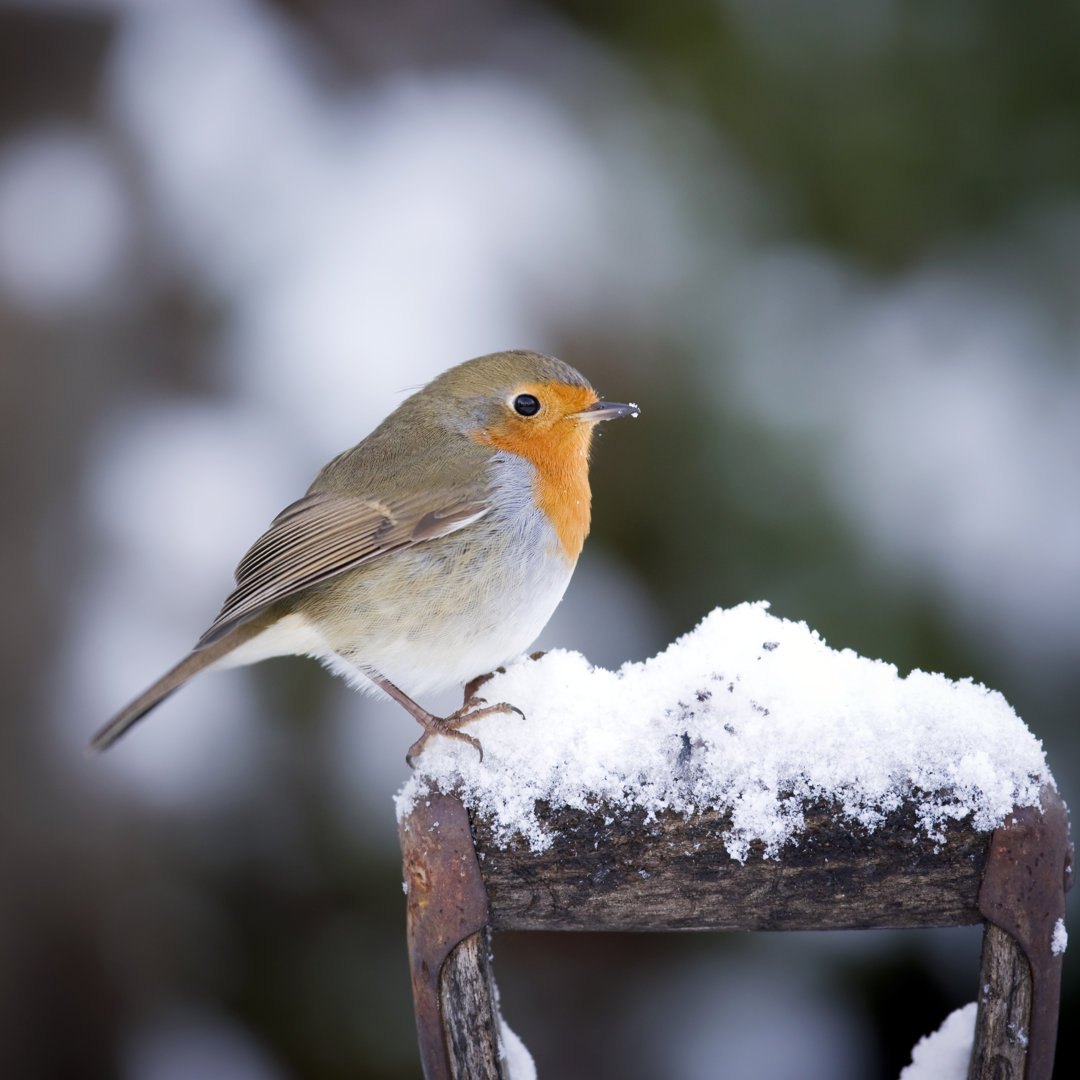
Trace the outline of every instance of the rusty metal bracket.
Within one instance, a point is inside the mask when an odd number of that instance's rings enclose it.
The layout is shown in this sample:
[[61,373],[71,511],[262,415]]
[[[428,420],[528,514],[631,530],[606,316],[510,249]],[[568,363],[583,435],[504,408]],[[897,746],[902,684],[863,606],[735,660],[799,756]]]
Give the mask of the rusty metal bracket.
[[1028,959],[1032,980],[1032,1003],[1025,1080],[1051,1080],[1058,1022],[1062,955],[1051,948],[1055,926],[1065,913],[1065,893],[1072,885],[1076,854],[1069,840],[1067,808],[1055,788],[1047,786],[1040,793],[1041,807],[1016,808],[994,833],[979,895],[979,910],[985,918],[1012,936]]
[[468,814],[460,800],[455,796],[438,793],[416,803],[401,823],[400,834],[407,894],[407,935],[420,1054],[425,1080],[451,1080],[452,1074],[440,1003],[439,981],[444,961],[459,943],[488,924],[489,904],[474,846]]

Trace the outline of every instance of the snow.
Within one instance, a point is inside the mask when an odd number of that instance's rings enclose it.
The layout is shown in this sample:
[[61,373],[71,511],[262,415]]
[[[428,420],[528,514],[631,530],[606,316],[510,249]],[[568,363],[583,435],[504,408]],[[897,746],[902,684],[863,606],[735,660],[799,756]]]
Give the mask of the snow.
[[1052,933],[1051,942],[1051,951],[1053,955],[1061,955],[1066,951],[1068,939],[1068,934],[1063,919],[1059,918],[1056,922]]
[[948,1016],[937,1031],[919,1040],[912,1052],[912,1062],[901,1071],[899,1080],[965,1080],[973,1041],[977,1004],[972,1002],[953,1012]]
[[831,648],[805,624],[773,617],[765,601],[712,611],[694,630],[651,659],[612,671],[592,666],[578,653],[555,649],[537,661],[520,660],[480,691],[489,702],[509,701],[526,715],[494,715],[467,726],[485,747],[483,760],[463,741],[433,738],[397,798],[399,818],[432,789],[459,790],[466,803],[492,820],[497,836],[505,842],[519,835],[537,852],[553,841],[533,811],[537,802],[582,809],[604,804],[609,813],[643,808],[649,816],[668,808],[687,814],[706,807],[730,809],[733,823],[723,840],[732,858],[746,860],[752,841],[762,841],[767,856],[774,858],[801,827],[803,799],[833,799],[845,817],[871,830],[909,799],[917,798],[919,825],[931,839],[942,841],[949,823],[969,818],[979,830],[992,830],[1015,805],[1038,805],[1040,787],[1052,782],[1040,744],[1001,695],[979,684],[915,670],[903,678],[893,665]]
[[507,1076],[512,1080],[536,1080],[537,1074],[535,1063],[531,1055],[518,1035],[508,1026],[504,1020],[500,1020],[501,1028],[501,1042],[503,1053],[503,1062]]

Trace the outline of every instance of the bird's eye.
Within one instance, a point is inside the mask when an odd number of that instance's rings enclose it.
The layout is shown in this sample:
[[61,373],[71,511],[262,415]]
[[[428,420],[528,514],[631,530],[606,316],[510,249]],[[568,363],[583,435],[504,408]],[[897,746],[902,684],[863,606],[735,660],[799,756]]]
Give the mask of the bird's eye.
[[540,403],[537,397],[529,394],[521,394],[516,396],[513,402],[513,408],[520,415],[526,417],[530,417],[536,414],[540,409]]

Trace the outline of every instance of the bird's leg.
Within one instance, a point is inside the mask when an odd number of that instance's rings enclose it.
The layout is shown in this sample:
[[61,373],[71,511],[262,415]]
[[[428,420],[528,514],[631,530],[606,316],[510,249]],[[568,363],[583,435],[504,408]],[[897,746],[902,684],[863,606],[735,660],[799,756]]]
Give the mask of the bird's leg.
[[501,667],[493,671],[475,677],[464,686],[463,709],[468,709],[484,703],[486,699],[478,697],[477,692],[481,686],[492,679],[496,673],[505,673],[505,668]]
[[[484,749],[478,739],[457,729],[464,723],[494,713],[516,712],[523,716],[520,710],[506,702],[476,709],[478,702],[474,695],[467,693],[465,705],[446,718],[435,716],[423,708],[386,678],[368,670],[367,676],[393,699],[403,706],[424,729],[423,733],[407,751],[406,760],[410,767],[414,767],[414,761],[432,735],[442,735],[464,741],[476,748],[482,762]],[[491,675],[472,681],[467,689],[474,690]]]
[[[467,710],[477,705],[485,703],[485,699],[478,696],[477,692],[481,686],[488,682],[497,674],[502,674],[506,672],[506,667],[500,666],[493,671],[477,676],[466,684],[464,688],[464,701],[463,710]],[[545,651],[540,650],[528,655],[530,660],[538,660],[545,655]],[[512,710],[521,713],[516,707],[510,706]],[[453,715],[457,716],[462,710]]]

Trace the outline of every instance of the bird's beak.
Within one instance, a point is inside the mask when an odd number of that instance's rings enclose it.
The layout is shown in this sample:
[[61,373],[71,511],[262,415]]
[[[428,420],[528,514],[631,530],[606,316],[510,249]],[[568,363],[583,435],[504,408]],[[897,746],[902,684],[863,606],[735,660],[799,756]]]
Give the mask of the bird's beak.
[[572,419],[590,422],[596,422],[625,417],[639,417],[640,409],[636,403],[619,403],[604,401],[598,401],[587,408],[571,416]]

